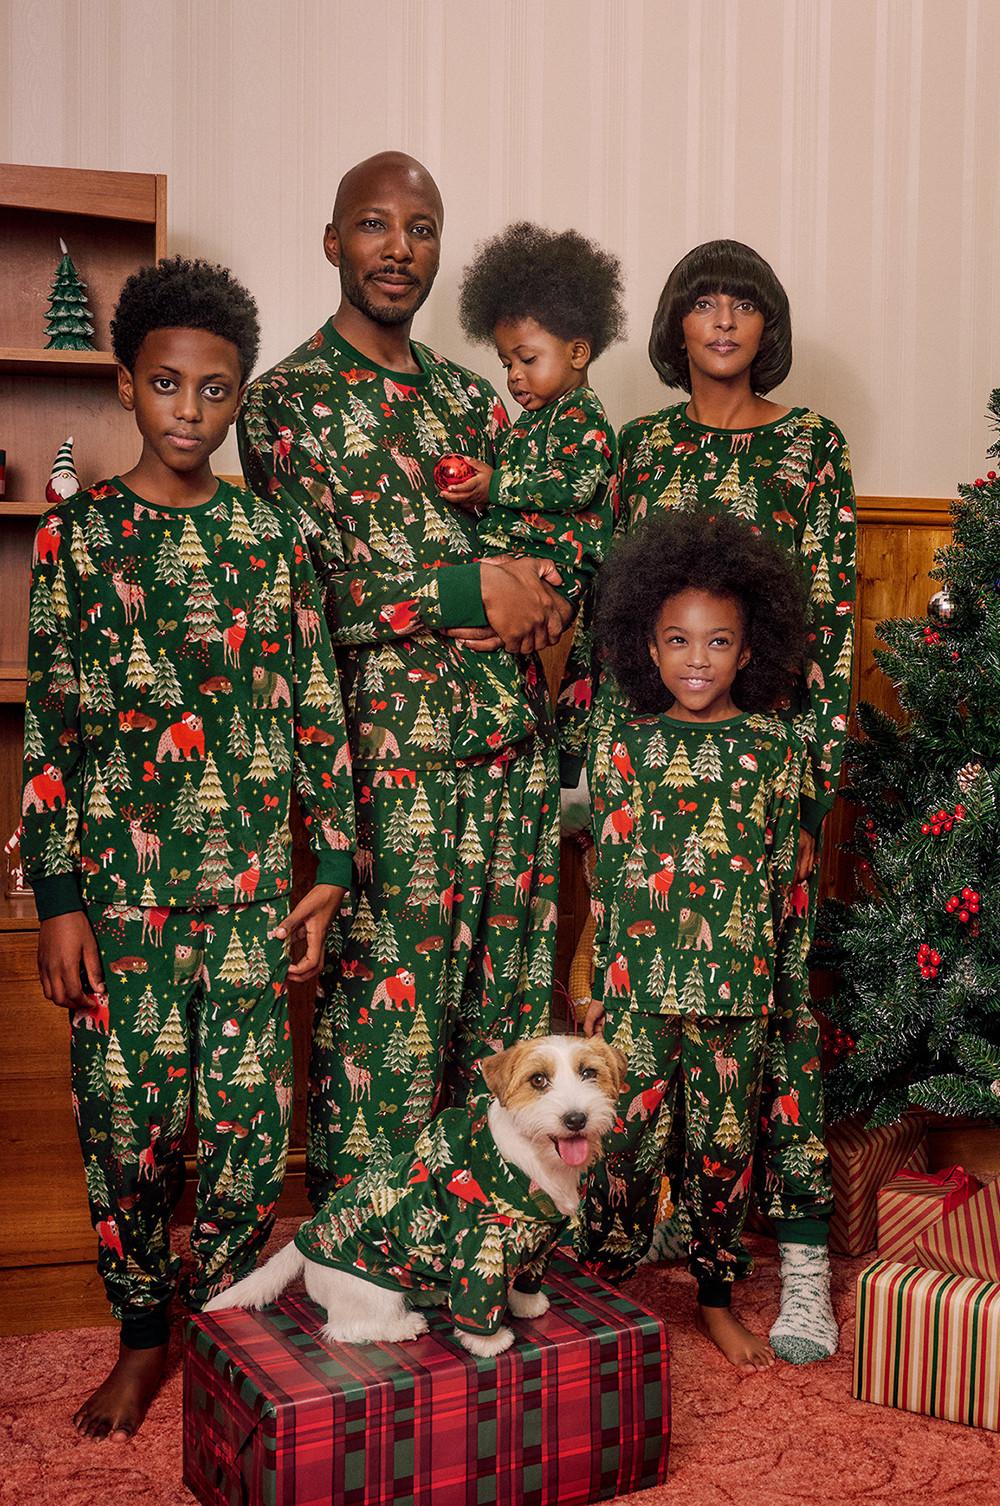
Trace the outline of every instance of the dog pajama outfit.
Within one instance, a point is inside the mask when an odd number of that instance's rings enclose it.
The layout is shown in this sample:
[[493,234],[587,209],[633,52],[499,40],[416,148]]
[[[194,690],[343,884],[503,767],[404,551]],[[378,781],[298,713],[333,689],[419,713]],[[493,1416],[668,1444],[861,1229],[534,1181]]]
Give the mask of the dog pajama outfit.
[[221,482],[211,501],[191,508],[154,508],[115,479],[82,491],[43,519],[36,541],[31,597],[22,848],[41,920],[83,908],[97,936],[107,993],[72,1018],[73,1091],[93,1222],[100,1238],[99,1266],[116,1316],[163,1308],[173,1291],[176,1263],[169,1251],[168,1220],[183,1184],[182,1138],[191,1104],[198,1129],[199,1184],[192,1244],[198,1265],[190,1298],[195,1305],[250,1267],[269,1230],[283,1175],[292,1091],[285,945],[271,934],[289,908],[290,856],[289,809],[294,781],[318,864],[317,881],[346,886],[351,882],[354,814],[345,725],[318,584],[298,527],[250,493]]
[[489,1095],[479,1095],[463,1108],[443,1110],[421,1133],[414,1148],[368,1170],[348,1185],[328,1195],[317,1214],[296,1233],[295,1245],[311,1260],[396,1291],[412,1294],[414,1304],[447,1297],[454,1326],[475,1335],[492,1335],[503,1325],[511,1282],[526,1294],[539,1291],[552,1251],[570,1224],[546,1193],[500,1156],[486,1120]]
[[[480,591],[476,518],[444,502],[431,478],[437,456],[456,450],[493,464],[495,440],[507,417],[490,385],[418,344],[411,345],[420,372],[406,375],[378,368],[344,342],[329,321],[313,338],[250,387],[238,431],[245,474],[259,495],[296,512],[308,533],[324,584],[352,744],[359,829],[355,899],[340,915],[339,956],[332,957],[318,993],[311,1077],[307,1170],[316,1203],[335,1178],[358,1173],[398,1135],[416,1133],[442,1104],[462,1101],[481,1055],[547,1029],[555,947],[558,849],[558,763],[540,661],[489,654],[479,658],[507,664],[503,676],[478,663],[470,680],[464,655],[445,634],[448,627],[486,625]],[[596,565],[589,547],[578,566],[559,560],[566,591],[580,590]]]
[[[610,1265],[629,1270],[642,1257],[651,1239],[667,1142],[682,1093],[685,1128],[684,1195],[695,1229],[690,1262],[706,1301],[723,1306],[741,1258],[740,1236],[747,1205],[774,966],[774,939],[795,865],[804,749],[787,725],[773,718],[742,714],[718,723],[691,723],[663,715],[617,724],[607,755],[590,770],[597,848],[593,904],[597,924],[595,994],[606,1006],[605,1038],[625,1053],[629,1066],[617,1125],[606,1141],[606,1160],[591,1172],[583,1238],[586,1251]],[[826,1158],[818,1138],[802,1133],[797,1141],[800,1182],[809,1188]],[[799,1117],[791,1097],[779,1107],[791,1124]]]

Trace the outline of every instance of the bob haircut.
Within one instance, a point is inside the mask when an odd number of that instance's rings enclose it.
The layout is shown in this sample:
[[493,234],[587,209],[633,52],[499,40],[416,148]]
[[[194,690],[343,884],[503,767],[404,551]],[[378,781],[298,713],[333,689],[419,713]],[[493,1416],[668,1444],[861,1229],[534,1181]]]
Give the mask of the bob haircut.
[[652,324],[648,350],[651,363],[666,386],[692,390],[682,326],[683,319],[692,311],[695,301],[704,294],[719,293],[751,299],[765,316],[760,348],[749,372],[752,392],[762,396],[785,380],[792,363],[792,337],[788,298],[772,267],[751,247],[733,240],[718,240],[702,244],[688,253],[672,270],[663,289]]

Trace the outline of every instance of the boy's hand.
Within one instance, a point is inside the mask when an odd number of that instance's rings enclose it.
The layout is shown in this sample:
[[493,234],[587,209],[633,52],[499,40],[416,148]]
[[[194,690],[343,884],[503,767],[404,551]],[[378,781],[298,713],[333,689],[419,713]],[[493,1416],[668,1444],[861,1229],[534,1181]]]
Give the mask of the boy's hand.
[[482,462],[467,456],[462,456],[467,464],[475,470],[475,476],[465,481],[441,490],[441,495],[445,500],[458,506],[467,511],[478,514],[488,506],[490,485],[493,472],[493,468]]
[[586,1036],[603,1035],[606,1013],[605,1008],[602,1001],[591,999],[583,1023],[583,1032]]
[[88,993],[104,995],[105,988],[98,946],[94,932],[84,911],[78,909],[40,922],[37,959],[41,985],[45,997],[58,1006],[74,1009],[86,1007]]
[[315,884],[273,933],[281,939],[288,938],[293,941],[304,938],[306,949],[299,960],[290,964],[287,973],[288,980],[298,982],[305,981],[317,975],[322,967],[325,938],[330,923],[340,906],[347,891],[344,887],[325,884]]

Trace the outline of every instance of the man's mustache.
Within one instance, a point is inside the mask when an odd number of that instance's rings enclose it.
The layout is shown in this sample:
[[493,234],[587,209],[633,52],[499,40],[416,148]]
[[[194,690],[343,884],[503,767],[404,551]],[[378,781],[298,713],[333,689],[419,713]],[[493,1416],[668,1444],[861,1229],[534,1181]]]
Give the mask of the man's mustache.
[[390,277],[399,281],[404,281],[416,286],[420,285],[419,279],[395,267],[389,266],[366,274],[365,280],[377,280],[384,277]]

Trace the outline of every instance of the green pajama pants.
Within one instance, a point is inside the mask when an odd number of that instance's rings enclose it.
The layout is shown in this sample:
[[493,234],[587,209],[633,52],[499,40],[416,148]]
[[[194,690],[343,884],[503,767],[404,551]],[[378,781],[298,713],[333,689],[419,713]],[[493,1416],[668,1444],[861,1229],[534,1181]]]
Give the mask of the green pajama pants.
[[767,1031],[763,1019],[653,1015],[631,1012],[628,1021],[612,1005],[608,1010],[603,1033],[624,1049],[630,1063],[615,1128],[605,1141],[605,1156],[590,1173],[579,1244],[583,1255],[626,1275],[648,1250],[655,1223],[660,1185],[675,1115],[682,1104],[685,1130],[680,1193],[690,1214],[692,1229],[689,1267],[706,1302],[726,1306],[731,1282],[750,1267],[740,1239],[747,1210]]
[[198,1187],[191,1244],[196,1269],[184,1297],[193,1308],[251,1269],[269,1233],[284,1174],[292,1096],[292,1060],[285,985],[286,945],[268,934],[285,912],[265,900],[241,906],[179,910],[112,905],[88,912],[100,948],[108,1006],[73,1014],[71,1052],[73,1092],[92,1220],[99,1239],[98,1266],[115,1316],[127,1321],[146,1310],[161,1309],[173,1294],[179,1262],[169,1249],[169,1220],[182,1191],[184,1171],[181,1143],[191,1106],[197,1128]]
[[555,748],[537,736],[519,745],[516,754],[436,769],[354,767],[358,838],[355,891],[339,917],[339,949],[334,939],[317,999],[310,1079],[307,1155],[309,1193],[317,1207],[325,1190],[390,1159],[403,1137],[413,1138],[439,1108],[464,1102],[481,1056],[548,1029],[557,921],[558,779]]

